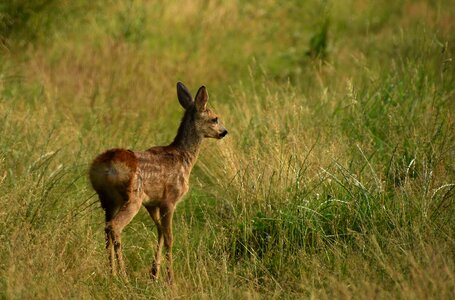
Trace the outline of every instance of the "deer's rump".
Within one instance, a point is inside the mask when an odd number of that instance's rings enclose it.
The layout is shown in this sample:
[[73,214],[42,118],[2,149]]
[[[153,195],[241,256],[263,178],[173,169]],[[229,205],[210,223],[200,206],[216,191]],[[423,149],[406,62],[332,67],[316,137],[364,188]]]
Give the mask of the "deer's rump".
[[91,166],[89,171],[89,175],[92,186],[99,195],[103,195],[100,199],[103,207],[106,207],[107,202],[116,201],[122,201],[125,196],[126,198],[127,191],[131,188],[132,182],[138,166],[137,159],[135,155],[132,151],[123,149],[111,149],[96,157]]

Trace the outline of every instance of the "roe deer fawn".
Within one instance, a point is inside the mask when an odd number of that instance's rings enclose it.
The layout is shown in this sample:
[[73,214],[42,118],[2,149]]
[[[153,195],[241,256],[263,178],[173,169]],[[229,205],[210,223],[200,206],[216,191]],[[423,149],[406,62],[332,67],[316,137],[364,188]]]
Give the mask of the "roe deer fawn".
[[112,273],[117,274],[116,258],[122,275],[126,276],[121,247],[121,232],[137,213],[142,205],[145,207],[156,225],[158,233],[158,243],[150,274],[153,279],[158,279],[159,275],[163,242],[166,252],[168,281],[173,282],[172,255],[173,236],[172,231],[172,218],[177,203],[189,189],[189,177],[198,155],[203,137],[221,139],[227,134],[227,130],[222,126],[216,114],[206,107],[208,99],[208,94],[204,86],[200,87],[194,100],[186,87],[180,81],[177,85],[178,99],[185,111],[176,136],[173,142],[167,146],[153,147],[145,151],[140,152],[123,149],[111,149],[98,156],[92,163],[89,173],[91,183],[98,196],[105,213],[105,227],[106,241]]

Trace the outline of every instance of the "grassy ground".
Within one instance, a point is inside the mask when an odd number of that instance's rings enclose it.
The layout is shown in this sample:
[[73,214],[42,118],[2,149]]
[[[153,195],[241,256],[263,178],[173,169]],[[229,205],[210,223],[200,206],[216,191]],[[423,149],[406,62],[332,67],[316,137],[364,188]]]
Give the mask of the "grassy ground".
[[[0,297],[11,299],[44,298],[224,298],[258,299],[267,298],[447,299],[455,297],[455,178],[454,73],[455,15],[452,1],[194,1],[73,1],[15,0],[0,5]],[[87,168],[92,158],[106,148],[122,147],[140,150],[172,141],[182,111],[175,96],[175,83],[180,79],[194,91],[204,83],[210,92],[210,103],[221,116],[231,135],[221,141],[206,141],[191,179],[191,191],[177,209],[174,226],[176,285],[171,289],[163,282],[152,283],[147,279],[157,235],[145,210],[140,212],[123,234],[129,281],[110,277],[104,245],[103,215],[87,179]]]

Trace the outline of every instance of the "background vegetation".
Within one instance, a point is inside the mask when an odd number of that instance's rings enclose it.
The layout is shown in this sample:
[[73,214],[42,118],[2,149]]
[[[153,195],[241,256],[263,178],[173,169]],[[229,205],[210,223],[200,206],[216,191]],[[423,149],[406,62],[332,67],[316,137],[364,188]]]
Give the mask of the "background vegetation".
[[[455,296],[455,185],[454,70],[455,18],[453,1],[366,1],[354,0],[332,1],[198,1],[125,1],[13,0],[0,2],[0,297],[12,299],[47,298],[243,298],[358,298],[450,299]],[[155,230],[146,212],[142,210],[123,233],[129,281],[110,277],[104,245],[103,214],[86,177],[88,166],[95,154],[115,146],[141,150],[173,140],[182,111],[175,97],[175,83],[180,79],[194,91],[203,83],[209,88],[210,103],[221,116],[231,134],[222,141],[206,141],[191,179],[191,192],[179,206],[174,220],[176,285],[171,289],[163,282],[152,283],[147,279],[156,240]]]

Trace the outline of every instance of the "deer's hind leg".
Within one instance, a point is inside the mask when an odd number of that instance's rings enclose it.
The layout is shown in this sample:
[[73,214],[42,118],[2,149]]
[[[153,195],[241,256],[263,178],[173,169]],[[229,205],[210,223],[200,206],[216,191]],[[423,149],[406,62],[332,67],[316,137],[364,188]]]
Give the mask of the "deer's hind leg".
[[[111,256],[111,262],[113,259],[113,252],[114,252],[117,260],[120,271],[123,276],[126,276],[126,271],[125,266],[122,255],[121,236],[122,231],[130,222],[140,209],[141,205],[141,201],[140,197],[137,197],[134,192],[128,191],[123,192],[125,193],[119,193],[119,195],[123,201],[122,204],[117,213],[114,214],[110,220],[106,222],[106,235],[113,245],[114,251],[111,250],[110,254]],[[106,217],[107,220],[107,214]]]
[[108,252],[109,262],[112,274],[115,275],[117,274],[117,267],[115,259],[114,242],[109,226],[110,222],[120,209],[122,204],[118,200],[115,196],[103,191],[97,191],[101,204],[102,208],[104,209],[105,215],[105,240],[107,252]]

